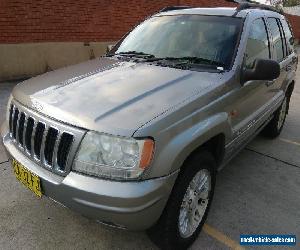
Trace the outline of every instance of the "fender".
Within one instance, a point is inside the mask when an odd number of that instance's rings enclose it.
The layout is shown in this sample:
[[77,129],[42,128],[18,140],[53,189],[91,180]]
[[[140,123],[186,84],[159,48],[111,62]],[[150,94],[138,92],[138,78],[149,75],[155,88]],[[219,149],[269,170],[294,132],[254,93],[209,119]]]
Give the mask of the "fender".
[[[179,134],[170,140],[168,144],[164,147],[157,157],[157,162],[163,163],[160,167],[155,169],[155,175],[160,176],[166,175],[172,172],[178,171],[181,167],[183,163],[190,154],[200,146],[214,137],[220,134],[224,134],[226,139],[232,137],[232,132],[229,118],[227,112],[223,112],[214,115],[194,125],[188,129]],[[174,158],[171,156],[176,156]]]

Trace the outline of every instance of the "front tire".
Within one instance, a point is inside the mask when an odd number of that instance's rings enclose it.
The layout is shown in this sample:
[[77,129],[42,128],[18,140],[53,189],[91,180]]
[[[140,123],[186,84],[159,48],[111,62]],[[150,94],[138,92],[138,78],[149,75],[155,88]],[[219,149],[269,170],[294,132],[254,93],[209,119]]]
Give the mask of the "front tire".
[[156,225],[148,231],[150,238],[162,249],[187,249],[195,240],[199,234],[207,217],[212,200],[214,191],[216,176],[216,163],[211,153],[204,151],[200,151],[188,159],[184,164],[174,186],[166,207],[160,219]]
[[286,96],[283,101],[281,105],[278,110],[274,113],[274,117],[272,119],[264,129],[262,134],[269,138],[273,139],[277,138],[280,134],[283,128],[286,118],[288,112],[289,102],[289,97]]

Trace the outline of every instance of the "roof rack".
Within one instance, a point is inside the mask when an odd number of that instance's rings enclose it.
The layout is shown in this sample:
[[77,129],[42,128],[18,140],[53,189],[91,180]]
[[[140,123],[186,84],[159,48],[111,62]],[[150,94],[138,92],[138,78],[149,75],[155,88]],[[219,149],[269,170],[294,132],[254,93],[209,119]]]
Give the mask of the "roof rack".
[[[261,4],[247,0],[225,0],[228,2],[232,2],[238,4],[238,6],[236,10],[236,15],[239,11],[249,9],[256,9],[267,10],[279,13],[279,14],[283,14],[285,13],[281,10],[276,8],[269,5]],[[194,8],[190,6],[167,6],[159,11],[158,13],[170,11],[175,10]]]
[[160,12],[165,12],[173,10],[177,10],[186,9],[193,8],[190,6],[168,6],[164,8],[159,11]]
[[279,13],[279,14],[283,14],[283,11],[275,8],[276,7],[268,6],[270,5],[259,4],[247,2],[243,3],[242,3],[237,7],[237,11],[239,11],[247,9],[256,9],[267,10]]
[[283,11],[269,5],[261,4],[252,1],[242,0],[225,0],[228,2],[232,2],[240,5],[237,8],[237,12],[242,11],[240,10],[252,9],[256,9],[267,10],[279,13],[279,14],[283,14]]

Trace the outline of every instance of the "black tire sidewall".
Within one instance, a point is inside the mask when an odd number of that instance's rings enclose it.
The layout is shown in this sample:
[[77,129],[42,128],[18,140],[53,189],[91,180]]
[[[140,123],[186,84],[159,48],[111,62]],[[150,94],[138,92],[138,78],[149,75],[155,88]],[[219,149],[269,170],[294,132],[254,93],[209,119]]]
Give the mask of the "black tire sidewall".
[[276,111],[274,114],[274,116],[267,126],[266,126],[262,132],[262,134],[271,139],[275,138],[279,136],[284,126],[286,118],[288,113],[289,101],[289,97],[287,96],[286,95],[285,99],[287,103],[286,106],[286,110],[284,119],[282,124],[280,128],[278,128],[278,124],[280,115],[280,112],[282,108],[283,102],[280,106]]
[[[194,155],[189,159],[185,162],[173,188],[170,198],[159,223],[162,231],[164,231],[159,234],[165,239],[161,239],[162,243],[158,238],[156,241],[163,249],[187,249],[195,240],[199,234],[206,220],[213,198],[216,179],[216,164],[212,154],[206,151],[202,151]],[[204,215],[201,222],[196,230],[191,236],[187,238],[183,238],[180,234],[178,225],[179,219],[180,208],[185,194],[189,185],[193,178],[201,169],[205,169],[209,171],[211,176],[211,189],[209,195],[209,201]]]

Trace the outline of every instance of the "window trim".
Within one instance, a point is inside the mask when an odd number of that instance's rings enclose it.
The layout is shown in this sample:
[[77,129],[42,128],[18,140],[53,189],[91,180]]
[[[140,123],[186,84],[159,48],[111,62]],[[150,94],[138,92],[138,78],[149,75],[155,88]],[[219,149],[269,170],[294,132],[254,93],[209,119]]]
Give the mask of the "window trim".
[[[262,19],[264,23],[266,32],[267,34],[268,41],[269,55],[269,59],[273,58],[272,57],[271,50],[271,41],[269,32],[267,23],[264,17],[259,18]],[[256,18],[255,20],[257,20]]]
[[[277,57],[277,52],[275,48],[274,38],[273,33],[270,27],[270,23],[269,20],[271,19],[275,19],[275,21],[277,25],[278,29],[279,27],[280,37],[282,42],[282,46],[283,58],[277,63],[279,63],[283,62],[286,58],[287,57],[285,51],[284,47],[285,39],[283,41],[281,26],[278,22],[278,18],[277,17],[269,16],[270,17],[266,17],[268,26],[268,29],[272,38],[272,43],[273,51],[272,49],[273,53],[272,52],[273,57],[275,54],[276,56]],[[276,62],[277,60],[278,58],[276,58]],[[274,57],[273,59],[275,59]]]
[[[292,53],[293,55],[293,49],[290,53],[290,49],[291,45],[293,48],[293,46],[294,45],[290,44],[290,40],[288,39],[286,35],[286,31],[284,27],[285,26],[286,26],[289,31],[290,35],[291,33],[291,38],[295,39],[294,38],[294,36],[292,28],[290,23],[288,19],[284,18],[280,21],[280,22],[282,26],[283,31],[285,36],[286,46],[287,57],[289,57]],[[287,24],[285,25],[283,25],[284,21]]]
[[282,25],[280,19],[276,18],[277,23],[279,27],[280,31],[281,38],[283,42],[282,43],[283,50],[284,54],[284,56],[283,60],[285,60],[287,57],[287,47],[285,33],[284,33]]

